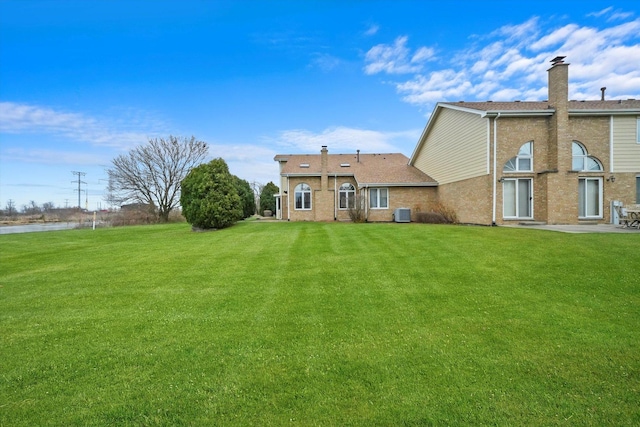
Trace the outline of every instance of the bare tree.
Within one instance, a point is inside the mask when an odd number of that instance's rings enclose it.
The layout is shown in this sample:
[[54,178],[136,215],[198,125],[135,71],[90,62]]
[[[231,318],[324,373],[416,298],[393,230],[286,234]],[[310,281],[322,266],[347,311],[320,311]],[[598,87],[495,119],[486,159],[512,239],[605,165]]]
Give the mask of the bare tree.
[[9,199],[6,204],[5,211],[7,216],[8,215],[10,217],[16,214],[16,209],[14,201],[11,199]]
[[365,203],[366,203],[365,199],[361,194],[357,194],[354,198],[353,202],[349,203],[348,210],[348,214],[351,220],[356,223],[361,223],[366,221],[365,210]]
[[41,213],[42,211],[41,209],[35,201],[31,200],[28,205],[23,205],[22,207],[22,211],[24,214],[31,215],[35,215]]
[[128,154],[119,156],[112,160],[112,167],[106,171],[109,177],[108,194],[107,199],[114,204],[132,203],[145,204],[156,211],[159,219],[166,222],[171,211],[179,204],[180,196],[180,183],[192,168],[201,163],[207,154],[208,146],[206,142],[196,140],[193,136],[189,139],[170,136],[166,139],[160,138],[149,139],[147,145],[142,145],[130,150]]
[[260,197],[265,186],[266,185],[254,180],[250,184],[252,190],[254,194],[254,198],[256,207],[256,212],[253,213],[258,213],[260,206]]

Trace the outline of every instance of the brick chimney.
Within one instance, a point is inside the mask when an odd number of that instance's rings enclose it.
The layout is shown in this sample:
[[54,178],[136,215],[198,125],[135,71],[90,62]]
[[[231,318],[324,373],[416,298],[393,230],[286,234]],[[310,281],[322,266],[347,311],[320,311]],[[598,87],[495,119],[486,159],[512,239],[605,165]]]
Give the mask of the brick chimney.
[[548,71],[548,92],[549,107],[555,110],[551,120],[549,140],[549,153],[548,164],[549,168],[557,170],[570,168],[570,157],[568,165],[563,153],[567,152],[571,153],[570,141],[567,140],[568,136],[568,68],[569,64],[564,62],[564,56],[559,56],[551,60],[552,66]]
[[567,179],[567,173],[571,170],[572,164],[571,136],[569,132],[568,97],[568,64],[563,61],[564,57],[559,56],[552,60],[552,66],[548,71],[549,108],[554,110],[549,123],[548,152],[548,162],[547,169],[550,173],[546,174],[541,182],[546,188],[546,221],[550,224],[559,224],[566,223],[567,219],[577,216],[577,193],[574,186],[578,184]]
[[327,146],[322,146],[321,153],[321,189],[323,192],[328,191],[328,151]]

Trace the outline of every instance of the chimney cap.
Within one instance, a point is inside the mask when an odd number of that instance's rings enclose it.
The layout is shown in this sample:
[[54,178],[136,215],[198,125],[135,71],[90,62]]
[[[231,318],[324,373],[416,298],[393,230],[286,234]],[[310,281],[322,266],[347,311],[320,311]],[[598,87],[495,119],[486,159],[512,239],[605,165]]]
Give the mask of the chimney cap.
[[552,65],[555,65],[564,63],[564,61],[563,60],[567,57],[565,56],[557,56],[551,60]]

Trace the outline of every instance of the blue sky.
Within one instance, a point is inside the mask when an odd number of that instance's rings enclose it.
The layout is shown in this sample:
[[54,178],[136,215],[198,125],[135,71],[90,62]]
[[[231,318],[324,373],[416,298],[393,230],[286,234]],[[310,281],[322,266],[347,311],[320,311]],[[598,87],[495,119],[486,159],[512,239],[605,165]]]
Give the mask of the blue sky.
[[600,87],[607,86],[607,99],[640,98],[640,13],[638,1],[616,1],[444,1],[130,1],[0,0],[0,207],[4,208],[10,198],[18,208],[30,202],[75,206],[78,199],[72,171],[85,171],[82,200],[91,209],[104,208],[105,171],[114,157],[156,136],[193,136],[210,144],[210,158],[224,157],[232,172],[247,181],[277,182],[277,165],[272,158],[278,153],[319,153],[321,145],[328,145],[330,153],[402,152],[409,157],[437,101],[542,100],[547,98],[546,71],[553,56],[566,55],[570,64],[570,99],[600,99]]

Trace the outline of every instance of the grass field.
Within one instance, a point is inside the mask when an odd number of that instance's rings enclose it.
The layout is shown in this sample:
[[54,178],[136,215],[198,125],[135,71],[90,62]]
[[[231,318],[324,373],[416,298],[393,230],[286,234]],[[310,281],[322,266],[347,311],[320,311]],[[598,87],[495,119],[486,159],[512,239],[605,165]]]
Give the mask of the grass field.
[[186,224],[9,235],[0,235],[0,426],[65,425],[261,425],[528,425],[640,425],[640,234],[563,234],[536,230],[411,224],[273,223],[253,221],[218,232],[193,233]]

